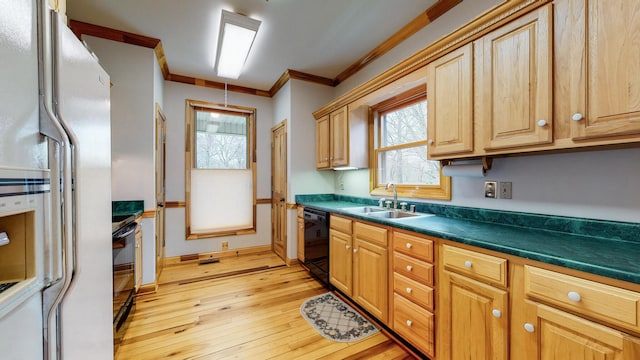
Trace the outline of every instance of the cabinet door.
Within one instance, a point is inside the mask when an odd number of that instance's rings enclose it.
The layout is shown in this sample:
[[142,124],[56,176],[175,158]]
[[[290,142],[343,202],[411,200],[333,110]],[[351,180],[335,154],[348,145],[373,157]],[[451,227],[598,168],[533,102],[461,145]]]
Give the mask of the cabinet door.
[[473,152],[473,47],[471,43],[427,65],[428,113],[427,122],[428,142],[429,146],[428,151],[429,156],[434,156]]
[[329,114],[316,121],[316,168],[321,169],[325,169],[330,167],[330,127]]
[[304,262],[304,236],[305,230],[304,219],[298,216],[297,221],[298,228],[297,233],[297,257],[300,262]]
[[537,334],[539,356],[534,358],[545,360],[561,359],[576,360],[604,359],[617,360],[625,360],[638,359],[640,355],[640,339],[633,337],[602,325],[597,324],[544,305],[538,305],[538,324],[528,324],[529,330]]
[[348,113],[347,106],[344,107],[331,113],[330,118],[331,123],[330,130],[331,134],[330,139],[330,155],[331,167],[346,166],[349,164],[349,132]]
[[336,231],[332,229],[330,232],[330,280],[331,284],[348,296],[352,296],[352,236]]
[[353,298],[357,302],[378,319],[386,323],[388,319],[388,268],[387,249],[381,246],[356,238],[354,242],[353,283]]
[[478,45],[482,47],[478,66],[481,66],[479,86],[479,122],[483,129],[484,148],[488,150],[545,144],[552,142],[552,83],[551,79],[552,61],[552,13],[549,4],[498,29],[479,40]]
[[441,272],[439,294],[439,328],[437,357],[444,359],[490,359],[495,360],[508,359],[508,295],[505,291],[445,270]]
[[[586,139],[629,134],[640,134],[640,48],[638,44],[640,40],[640,1],[624,1],[586,0],[587,4],[582,15],[586,17],[587,25],[586,68],[586,86],[588,97],[586,115],[583,107],[574,109],[575,113],[582,113],[583,117],[577,116],[572,123],[572,133],[574,140]],[[585,75],[580,63],[577,62],[575,71],[581,71],[573,77],[578,80]]]

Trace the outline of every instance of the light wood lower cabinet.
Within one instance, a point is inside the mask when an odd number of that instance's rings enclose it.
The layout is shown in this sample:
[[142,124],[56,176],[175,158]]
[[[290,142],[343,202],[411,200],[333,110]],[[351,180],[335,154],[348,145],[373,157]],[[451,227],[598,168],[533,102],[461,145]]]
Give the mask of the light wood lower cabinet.
[[438,359],[490,359],[495,360],[508,359],[509,335],[508,337],[509,321],[508,294],[506,290],[500,289],[444,269],[440,274],[438,291],[439,297],[438,319],[439,329],[437,341],[438,346],[437,353]]
[[139,217],[135,219],[138,223],[135,232],[135,245],[136,249],[135,254],[135,264],[134,266],[135,282],[134,281],[135,288],[136,293],[142,283],[142,238],[143,240],[141,222],[142,218]]
[[304,212],[303,207],[298,207],[297,212],[297,227],[298,225],[297,234],[297,257],[299,262],[303,263],[305,259],[305,252],[304,245],[305,247],[304,238],[305,229],[304,218]]
[[331,215],[330,244],[330,281],[332,285],[355,301],[371,314],[384,323],[388,322],[388,277],[387,232],[386,228],[365,224],[347,218]]
[[435,357],[435,325],[434,272],[434,241],[418,234],[409,234],[393,230],[392,234],[393,252],[393,270],[392,279],[393,295],[392,320],[393,330],[422,352],[431,357]]

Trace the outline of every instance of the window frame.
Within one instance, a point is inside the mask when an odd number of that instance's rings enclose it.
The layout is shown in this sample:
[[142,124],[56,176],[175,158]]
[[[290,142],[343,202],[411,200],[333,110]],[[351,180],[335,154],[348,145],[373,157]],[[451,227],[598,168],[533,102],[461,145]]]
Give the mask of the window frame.
[[[185,232],[187,240],[193,240],[206,238],[252,234],[256,234],[257,224],[257,178],[256,133],[256,109],[247,107],[219,104],[196,100],[185,99],[185,185]],[[201,233],[191,233],[191,170],[195,169],[196,151],[196,111],[205,109],[209,109],[224,112],[228,112],[237,115],[247,115],[248,124],[247,137],[247,169],[236,169],[240,171],[251,170],[253,194],[252,195],[252,212],[253,223],[251,227],[235,230],[229,230]],[[228,171],[233,169],[219,169]],[[209,169],[214,171],[218,169]]]
[[[379,145],[381,142],[381,130],[380,113],[388,112],[401,108],[412,105],[418,102],[427,100],[426,84],[415,87],[372,106],[369,111],[369,117],[368,121],[369,135],[370,183],[370,195],[393,196],[393,191],[385,188],[387,184],[379,184],[379,155],[381,151]],[[429,199],[440,200],[451,200],[451,178],[443,175],[442,170],[442,163],[440,163],[440,185],[395,184],[398,197]],[[406,148],[424,145],[428,151],[428,128],[427,130],[427,137],[423,140],[399,145],[395,145],[382,148],[386,151]]]

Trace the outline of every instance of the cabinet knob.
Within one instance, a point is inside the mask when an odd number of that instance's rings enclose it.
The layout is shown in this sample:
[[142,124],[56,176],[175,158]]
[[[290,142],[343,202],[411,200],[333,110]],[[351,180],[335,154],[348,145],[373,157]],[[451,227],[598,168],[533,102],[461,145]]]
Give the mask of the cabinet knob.
[[345,245],[346,250],[348,250],[352,247],[350,245]]
[[581,296],[578,292],[570,291],[567,295],[570,300],[576,302],[580,302],[581,300]]
[[471,267],[472,269],[472,262],[468,260],[467,259],[464,263],[464,265],[465,267],[470,269]]
[[572,120],[575,121],[579,121],[583,119],[584,117],[582,113],[576,113],[572,115]]
[[406,288],[406,292],[410,294],[411,292],[412,294],[412,288],[408,287]]
[[428,142],[429,145],[431,145],[435,142],[434,141],[433,139],[429,139]]
[[406,247],[407,249],[411,249],[412,248],[412,244],[410,243],[406,243]]
[[355,247],[353,250],[353,253],[357,253],[358,251],[357,247],[356,249]]
[[539,127],[543,127],[547,125],[548,124],[547,120],[543,119],[539,120],[538,120],[537,124]]
[[535,331],[535,328],[533,324],[529,323],[525,323],[524,326],[524,328],[527,332],[532,333]]
[[412,321],[410,320],[406,320],[406,322],[407,326],[411,327],[412,325]]
[[500,318],[501,316],[501,311],[497,309],[493,309],[492,311],[492,315],[496,318]]
[[407,271],[412,271],[413,267],[411,265],[407,265],[406,267]]

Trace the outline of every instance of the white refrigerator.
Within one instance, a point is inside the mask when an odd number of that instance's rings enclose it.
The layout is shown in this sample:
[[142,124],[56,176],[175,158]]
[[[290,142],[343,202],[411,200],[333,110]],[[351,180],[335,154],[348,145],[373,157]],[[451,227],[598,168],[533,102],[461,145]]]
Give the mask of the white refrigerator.
[[74,35],[55,12],[50,11],[46,0],[3,0],[0,4],[0,284],[6,282],[9,287],[0,292],[0,359],[113,359],[111,219],[110,79],[96,59]]

